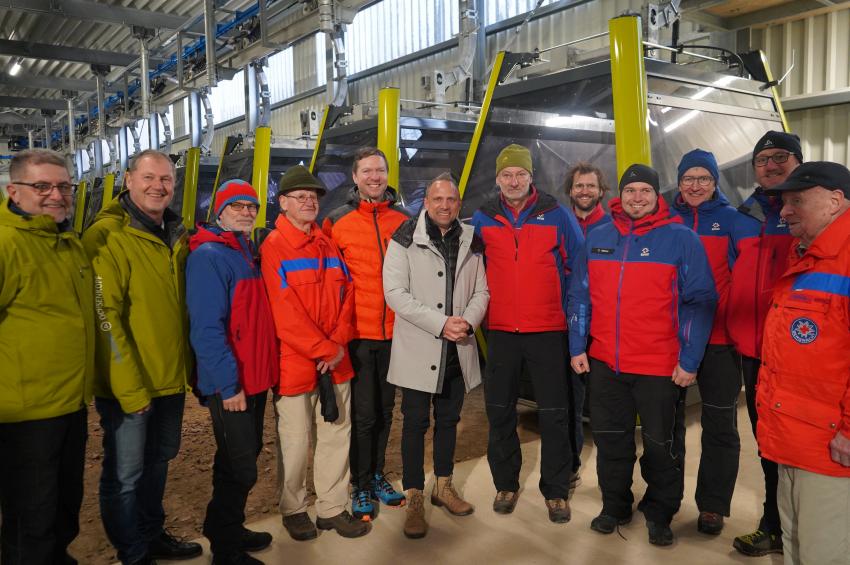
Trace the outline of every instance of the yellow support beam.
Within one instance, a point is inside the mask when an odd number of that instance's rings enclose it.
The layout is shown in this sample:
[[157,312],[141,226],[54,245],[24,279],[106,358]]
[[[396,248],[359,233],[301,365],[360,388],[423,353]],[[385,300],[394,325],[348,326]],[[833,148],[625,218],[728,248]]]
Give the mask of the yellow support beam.
[[315,174],[315,165],[318,157],[327,120],[329,114],[330,106],[325,106],[319,130],[319,132],[311,159],[309,167],[311,174]]
[[195,214],[199,177],[200,151],[200,147],[190,147],[186,153],[182,203],[182,208],[181,213],[183,220],[183,224],[187,230],[194,228],[195,220]]
[[380,90],[378,96],[378,120],[377,147],[386,155],[388,162],[388,185],[400,192],[399,181],[399,147],[400,97],[400,90],[395,87],[387,87]]
[[74,222],[74,229],[78,234],[82,234],[85,214],[85,207],[87,195],[86,193],[87,183],[85,180],[81,180],[78,184],[75,203]]
[[210,204],[207,210],[206,218],[205,222],[210,222],[212,218],[213,204],[217,190],[220,185],[220,179],[223,163],[225,159],[225,152],[227,145],[226,140],[222,147],[222,150],[218,164],[212,193],[210,199]]
[[104,210],[114,198],[115,176],[114,172],[105,175],[103,181],[103,188],[101,205],[100,210]]
[[[781,119],[782,124],[785,132],[791,132],[783,109],[781,104],[779,92],[777,86],[772,86],[770,90],[775,104]],[[759,50],[760,58],[764,68],[768,82],[773,82],[774,78],[768,61],[766,55],[763,50]]]
[[[459,183],[459,191],[461,198],[463,197],[470,175],[480,141],[483,134],[484,127],[489,113],[494,91],[498,83],[498,78],[500,74],[505,55],[505,51],[500,51],[496,56],[482,104],[481,110],[478,118],[467,154],[464,166]],[[483,341],[482,337],[479,341]]]
[[615,131],[615,145],[617,165],[617,180],[631,164],[640,163],[652,166],[648,116],[648,97],[647,79],[643,55],[643,46],[641,20],[639,16],[620,16],[609,20],[610,53]]
[[256,129],[254,137],[254,145],[253,166],[251,184],[257,192],[260,206],[255,223],[255,228],[265,228],[267,211],[270,164],[271,134],[271,127],[260,127]]

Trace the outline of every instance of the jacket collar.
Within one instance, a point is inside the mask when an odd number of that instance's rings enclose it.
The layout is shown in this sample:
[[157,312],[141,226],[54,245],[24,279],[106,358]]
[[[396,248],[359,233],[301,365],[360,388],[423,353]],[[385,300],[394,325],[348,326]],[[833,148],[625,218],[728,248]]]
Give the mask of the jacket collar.
[[193,251],[198,247],[206,243],[219,243],[238,251],[243,251],[250,250],[250,241],[240,232],[227,231],[216,225],[203,223],[198,223],[196,233],[192,235],[189,242],[190,250]]
[[295,227],[288,219],[284,213],[280,213],[275,222],[275,227],[287,241],[291,247],[298,249],[307,245],[313,241],[318,235],[320,231],[318,226],[314,221],[311,225],[309,234],[302,231]]
[[[601,202],[599,202],[590,213],[586,218],[582,218],[575,214],[580,226],[582,230],[586,232],[587,227],[594,224],[600,220],[605,214],[605,212],[602,206]],[[573,207],[573,211],[575,210]]]
[[536,200],[533,206],[526,206],[520,214],[520,217],[513,222],[513,215],[506,210],[507,204],[503,204],[501,190],[481,207],[481,211],[491,217],[497,219],[501,217],[513,224],[520,225],[530,216],[546,212],[557,207],[559,204],[555,198],[546,192],[540,191],[532,184],[531,189],[536,196]]
[[637,235],[642,235],[656,228],[666,225],[676,223],[682,224],[682,218],[672,214],[665,200],[659,196],[658,201],[658,206],[656,211],[635,221],[624,212],[619,196],[609,201],[609,205],[614,223],[618,231],[623,235],[627,235],[630,233]]
[[[43,236],[54,236],[64,231],[62,225],[56,223],[52,217],[48,215],[31,215],[25,213],[15,206],[11,199],[8,199],[0,205],[0,225],[4,225],[23,230],[31,231]],[[61,223],[69,225],[68,220]]]
[[[427,247],[433,247],[431,239],[428,233],[426,215],[427,213],[424,208],[419,212],[412,238],[416,245]],[[457,227],[460,231],[459,237],[461,249],[470,245],[473,237],[473,231],[471,227],[459,222],[455,219]]]
[[[730,203],[718,186],[710,199],[700,204],[697,208],[699,213],[704,213],[709,212],[727,205]],[[674,199],[673,207],[680,213],[688,215],[693,213],[694,208],[685,202],[681,193],[677,193]]]
[[[820,233],[806,250],[805,255],[810,255],[819,258],[832,258],[838,256],[839,252],[848,245],[850,238],[850,211],[845,211]],[[792,244],[792,248],[799,244],[799,239],[795,239]]]
[[349,204],[354,208],[362,212],[370,215],[374,214],[376,209],[378,214],[384,212],[397,203],[397,191],[391,187],[387,187],[384,194],[384,199],[379,202],[369,202],[360,198],[359,190],[356,185],[351,190],[349,196]]

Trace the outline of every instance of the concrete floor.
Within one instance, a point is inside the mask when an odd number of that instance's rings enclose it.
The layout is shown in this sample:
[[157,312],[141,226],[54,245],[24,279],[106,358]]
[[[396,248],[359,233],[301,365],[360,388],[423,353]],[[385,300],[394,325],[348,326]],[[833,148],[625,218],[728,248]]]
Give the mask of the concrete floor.
[[[688,407],[688,422],[685,499],[671,526],[677,539],[671,547],[659,548],[649,545],[643,515],[636,512],[632,524],[621,528],[622,538],[616,534],[605,536],[589,530],[589,522],[601,510],[601,498],[597,486],[595,448],[590,437],[586,438],[583,454],[582,482],[571,501],[572,519],[567,525],[549,523],[542,496],[538,490],[540,445],[539,440],[523,444],[522,492],[515,512],[509,516],[497,515],[491,509],[494,489],[486,458],[467,461],[455,466],[455,483],[463,495],[476,506],[476,513],[466,517],[454,517],[426,502],[426,514],[430,527],[428,535],[422,540],[408,540],[402,535],[405,510],[383,507],[368,536],[357,539],[345,539],[332,532],[319,533],[319,539],[296,543],[285,532],[279,515],[249,525],[252,529],[272,532],[276,540],[270,548],[253,555],[267,564],[354,564],[375,565],[396,563],[437,565],[448,564],[510,563],[535,564],[561,563],[580,564],[685,564],[690,565],[724,563],[781,564],[781,556],[750,558],[738,554],[732,547],[733,537],[752,531],[760,519],[763,486],[761,470],[742,395],[738,413],[742,443],[741,463],[730,517],[722,534],[714,538],[695,531],[698,512],[693,499],[699,458],[699,405]],[[639,500],[645,487],[636,463],[634,485],[635,499]],[[206,554],[185,564],[206,565],[211,560],[206,539],[201,539]],[[434,476],[428,476],[426,489],[430,489]]]

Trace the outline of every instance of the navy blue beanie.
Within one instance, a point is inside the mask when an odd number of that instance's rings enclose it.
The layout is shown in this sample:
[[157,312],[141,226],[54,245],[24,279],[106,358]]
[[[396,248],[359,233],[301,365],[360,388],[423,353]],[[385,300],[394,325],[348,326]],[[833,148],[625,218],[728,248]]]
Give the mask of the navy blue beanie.
[[679,182],[687,170],[694,167],[701,167],[709,171],[714,180],[716,185],[719,185],[719,172],[717,162],[713,153],[700,149],[694,149],[683,156],[678,166],[678,171],[677,182]]

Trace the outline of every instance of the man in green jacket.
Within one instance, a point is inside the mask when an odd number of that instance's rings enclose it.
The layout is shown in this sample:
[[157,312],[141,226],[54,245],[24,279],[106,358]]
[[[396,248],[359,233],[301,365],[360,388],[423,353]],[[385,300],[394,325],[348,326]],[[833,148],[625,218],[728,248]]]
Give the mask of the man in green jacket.
[[189,243],[180,217],[168,208],[174,193],[175,170],[168,155],[148,149],[134,158],[126,175],[127,189],[103,210],[83,235],[83,242],[95,272],[95,312],[98,329],[97,376],[94,385],[95,403],[104,433],[104,456],[100,487],[100,502],[103,525],[123,564],[149,563],[157,559],[187,559],[201,555],[201,545],[179,541],[164,530],[163,500],[169,461],[178,454],[187,381],[191,367],[185,299],[184,272]]
[[77,564],[66,550],[79,532],[79,513],[82,501],[88,403],[91,398],[95,340],[92,269],[70,221],[74,186],[62,155],[48,150],[28,150],[17,153],[11,161],[7,200],[0,203],[0,523],[0,553],[3,565]]

